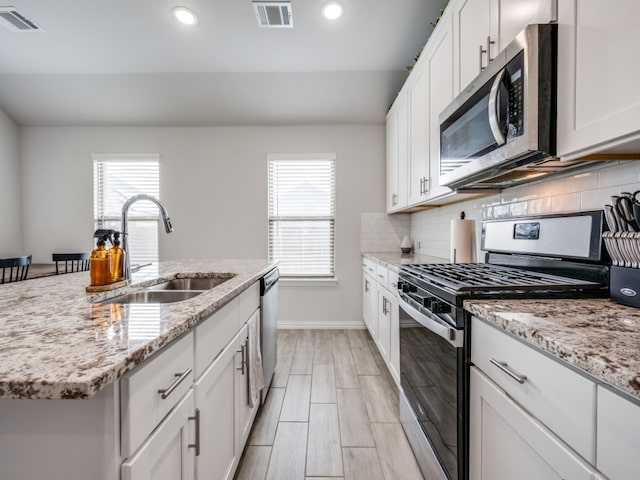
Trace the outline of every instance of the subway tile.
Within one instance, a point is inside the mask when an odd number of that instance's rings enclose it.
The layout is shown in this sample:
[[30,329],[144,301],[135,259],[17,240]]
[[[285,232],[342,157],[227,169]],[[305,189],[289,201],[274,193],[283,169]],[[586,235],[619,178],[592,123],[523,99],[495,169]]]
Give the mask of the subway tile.
[[565,192],[565,178],[559,178],[557,179],[551,180],[538,184],[539,190],[538,197],[548,197],[560,195]]
[[547,197],[548,198],[541,198],[534,200],[528,201],[528,215],[546,214],[551,212],[551,199]]
[[565,185],[565,193],[579,192],[596,189],[598,184],[598,175],[596,171],[591,171],[582,173],[566,178]]
[[551,208],[552,212],[568,212],[577,211],[581,209],[581,193],[579,192],[556,196],[551,198]]
[[640,182],[640,161],[626,161],[614,166],[598,170],[598,187],[601,189],[609,187],[625,185],[625,184],[636,183]]
[[604,204],[611,204],[611,196],[619,194],[619,187],[615,186],[607,188],[582,192],[581,193],[581,207],[583,210],[594,209],[602,209]]

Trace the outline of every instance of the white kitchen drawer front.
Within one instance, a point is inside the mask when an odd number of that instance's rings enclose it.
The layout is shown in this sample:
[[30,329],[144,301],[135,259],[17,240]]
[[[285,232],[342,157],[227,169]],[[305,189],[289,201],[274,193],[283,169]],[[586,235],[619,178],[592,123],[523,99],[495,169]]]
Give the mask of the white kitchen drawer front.
[[398,279],[399,275],[398,272],[392,269],[392,268],[388,268],[388,289],[392,295],[396,296]]
[[248,320],[259,307],[260,303],[260,283],[256,282],[246,290],[239,296],[239,315],[242,324]]
[[211,363],[222,351],[228,343],[228,339],[233,338],[243,325],[239,313],[239,303],[237,297],[220,309],[208,318],[196,326],[195,333],[194,378],[198,379]]
[[388,288],[388,267],[385,265],[381,264],[377,264],[376,269],[376,273],[375,278],[384,288]]
[[625,480],[640,477],[640,407],[621,397],[601,387],[598,387],[597,434],[597,458],[596,467],[611,480]]
[[518,403],[544,424],[590,463],[595,464],[595,437],[596,385],[584,377],[522,342],[474,317],[472,321],[471,346],[471,361]]
[[364,272],[365,272],[375,278],[376,276],[377,263],[369,258],[363,257],[363,266]]
[[124,375],[121,380],[121,416],[122,430],[121,434],[122,452],[123,457],[128,457],[140,446],[143,441],[155,428],[191,387],[193,380],[193,335],[188,333],[136,369]]

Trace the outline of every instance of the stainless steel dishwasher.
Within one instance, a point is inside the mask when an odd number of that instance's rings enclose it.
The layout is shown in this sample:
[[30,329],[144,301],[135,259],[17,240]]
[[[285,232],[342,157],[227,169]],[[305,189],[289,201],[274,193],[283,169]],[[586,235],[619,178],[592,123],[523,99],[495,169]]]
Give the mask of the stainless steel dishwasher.
[[275,267],[264,275],[260,282],[260,294],[261,320],[260,324],[261,338],[261,348],[263,367],[264,383],[264,387],[262,391],[262,402],[264,403],[266,397],[273,377],[277,359],[277,329],[278,307],[278,286],[279,272],[278,267]]

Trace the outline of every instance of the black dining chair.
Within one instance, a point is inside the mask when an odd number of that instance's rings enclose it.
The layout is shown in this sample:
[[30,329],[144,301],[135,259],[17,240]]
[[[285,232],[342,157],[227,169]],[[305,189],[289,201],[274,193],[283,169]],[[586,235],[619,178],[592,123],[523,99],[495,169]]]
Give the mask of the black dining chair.
[[32,255],[26,256],[0,259],[0,268],[2,272],[0,284],[22,281],[27,278],[29,267],[31,263]]
[[[90,260],[90,253],[53,253],[52,258],[56,265],[56,274],[71,273],[89,270]],[[62,262],[64,262],[64,272],[61,267]]]

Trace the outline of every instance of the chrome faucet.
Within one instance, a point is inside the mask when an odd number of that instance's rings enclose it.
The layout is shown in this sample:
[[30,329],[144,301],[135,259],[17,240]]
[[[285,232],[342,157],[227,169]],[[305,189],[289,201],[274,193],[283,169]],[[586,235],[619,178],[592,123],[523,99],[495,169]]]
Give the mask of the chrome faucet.
[[128,249],[128,211],[132,204],[140,200],[147,200],[157,205],[162,216],[166,233],[171,233],[174,229],[167,211],[163,204],[156,198],[150,195],[144,194],[138,194],[128,199],[124,204],[122,208],[121,226],[122,242],[122,247],[126,254],[125,259],[124,276],[126,281],[130,281],[131,277],[130,255]]

